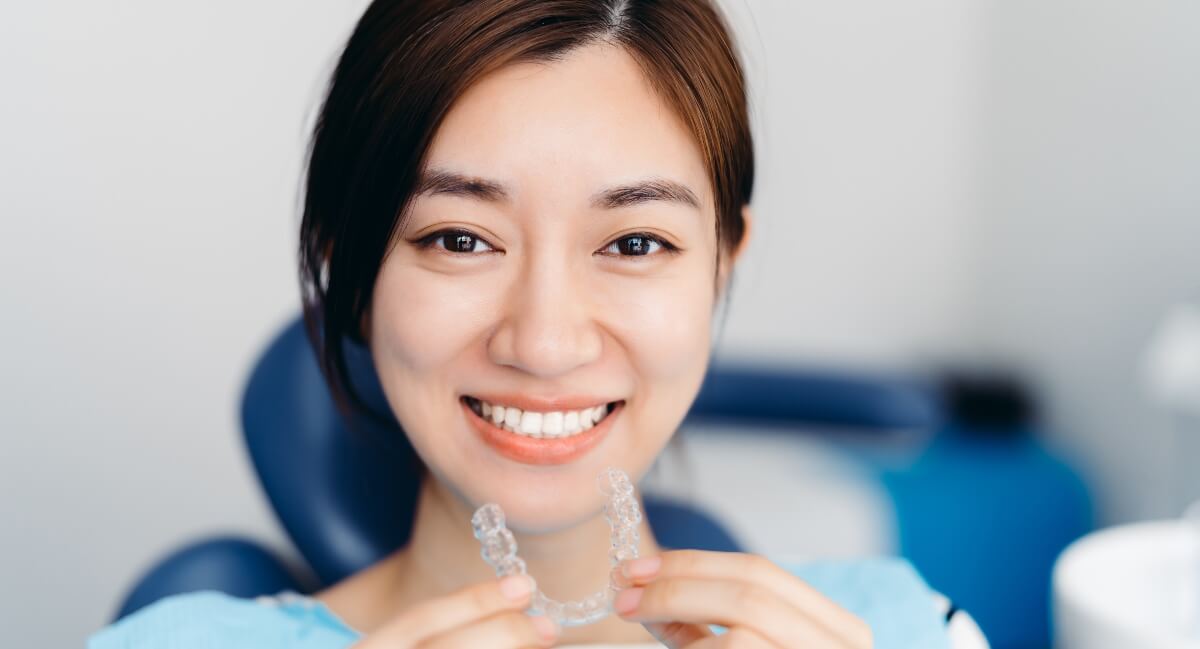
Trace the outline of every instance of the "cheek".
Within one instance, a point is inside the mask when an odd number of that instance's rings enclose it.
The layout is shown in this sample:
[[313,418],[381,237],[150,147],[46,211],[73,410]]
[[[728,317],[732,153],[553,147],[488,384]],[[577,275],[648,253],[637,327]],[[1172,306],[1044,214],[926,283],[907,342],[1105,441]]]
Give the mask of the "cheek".
[[381,273],[374,295],[372,321],[372,341],[375,352],[381,356],[380,362],[395,366],[394,371],[418,373],[444,368],[486,330],[496,306],[496,298],[487,290],[466,290],[462,282],[452,282],[447,277],[414,268],[401,266],[387,269]]
[[708,350],[713,299],[711,285],[700,268],[667,276],[641,281],[610,293],[608,310],[618,317],[610,318],[609,327],[626,348],[640,376],[668,378],[694,372],[697,361],[705,362]]
[[608,327],[621,346],[637,382],[636,392],[647,409],[641,417],[655,419],[654,430],[662,430],[664,435],[671,434],[688,409],[703,379],[708,362],[713,302],[710,276],[704,267],[695,267],[652,280],[639,282],[608,295],[609,311],[615,315],[608,320]]
[[494,320],[499,301],[494,292],[472,287],[472,283],[427,270],[403,260],[388,260],[394,262],[382,269],[374,291],[371,318],[371,350],[378,375],[393,411],[421,459],[434,473],[453,484],[461,484],[462,480],[453,479],[450,467],[463,466],[466,461],[462,454],[465,445],[445,443],[445,431],[458,428],[459,409],[449,398],[461,385],[463,376],[476,365],[466,356],[484,348],[480,343]]
[[445,438],[441,433],[455,426],[460,411],[449,397],[461,386],[463,375],[475,365],[465,356],[483,347],[476,342],[483,338],[494,316],[496,298],[486,290],[465,290],[462,280],[452,283],[448,277],[416,267],[397,264],[382,270],[374,292],[371,319],[371,351],[380,380],[393,412],[424,462],[436,473],[443,467],[461,463],[461,445],[438,443]]

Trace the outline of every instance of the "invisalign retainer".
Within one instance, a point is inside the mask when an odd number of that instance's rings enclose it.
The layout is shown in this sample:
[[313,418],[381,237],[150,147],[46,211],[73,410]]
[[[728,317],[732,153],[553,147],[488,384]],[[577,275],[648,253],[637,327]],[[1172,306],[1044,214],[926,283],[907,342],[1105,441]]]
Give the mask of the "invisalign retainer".
[[[626,473],[619,469],[610,467],[603,471],[598,478],[600,490],[610,498],[603,510],[611,531],[610,565],[615,567],[620,561],[638,558],[639,534],[637,528],[642,516],[632,483]],[[498,577],[526,573],[526,563],[517,556],[517,544],[513,535],[506,527],[504,513],[498,504],[490,503],[479,507],[471,518],[475,536],[481,543],[481,556],[494,570]],[[612,612],[612,603],[619,586],[610,579],[610,583],[603,589],[579,601],[558,602],[548,597],[536,586],[531,604],[526,612],[531,615],[544,615],[563,627],[586,625],[601,620]]]

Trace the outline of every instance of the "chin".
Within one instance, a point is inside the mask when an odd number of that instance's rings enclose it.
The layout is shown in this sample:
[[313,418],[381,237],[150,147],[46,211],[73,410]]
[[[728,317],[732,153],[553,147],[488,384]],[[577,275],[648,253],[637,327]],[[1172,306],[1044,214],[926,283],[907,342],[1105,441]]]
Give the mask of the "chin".
[[[498,471],[496,467],[469,478],[474,484],[468,490],[469,505],[474,508],[486,503],[497,503],[504,511],[508,527],[515,532],[530,534],[551,533],[575,526],[601,514],[606,498],[597,487],[597,476],[605,466],[593,466],[594,462],[582,462],[577,464],[548,467],[532,467],[511,463]],[[482,475],[488,475],[486,481],[478,480]]]
[[509,504],[500,503],[505,512],[508,527],[515,532],[526,534],[542,534],[556,532],[579,525],[599,515],[603,509],[604,496],[597,492],[593,494],[560,494],[556,496],[530,497],[526,494],[515,495],[508,500]]

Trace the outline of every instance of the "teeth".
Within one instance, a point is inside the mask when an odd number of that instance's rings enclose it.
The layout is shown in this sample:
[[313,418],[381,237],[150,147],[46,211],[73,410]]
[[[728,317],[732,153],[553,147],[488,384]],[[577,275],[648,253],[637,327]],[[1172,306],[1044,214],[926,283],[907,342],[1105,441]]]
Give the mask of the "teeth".
[[563,434],[563,427],[564,413],[560,412],[549,412],[544,415],[542,423],[542,430],[545,435],[553,437]]
[[522,420],[522,411],[517,408],[504,408],[505,415],[504,420],[504,425],[511,430],[516,430]]
[[475,399],[475,410],[482,418],[490,420],[493,424],[514,433],[535,438],[554,438],[570,436],[591,429],[608,414],[607,404],[580,410],[545,412],[525,412],[518,408],[495,405]]
[[542,414],[534,412],[524,412],[521,417],[520,422],[520,433],[527,435],[533,435],[542,433]]

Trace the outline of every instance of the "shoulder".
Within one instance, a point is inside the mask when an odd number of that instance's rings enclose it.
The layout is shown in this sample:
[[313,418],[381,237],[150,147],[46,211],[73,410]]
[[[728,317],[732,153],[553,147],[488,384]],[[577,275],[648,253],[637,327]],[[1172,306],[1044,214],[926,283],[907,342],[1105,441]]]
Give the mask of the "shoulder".
[[988,643],[970,616],[931,588],[907,560],[891,557],[850,560],[794,561],[784,560],[775,562],[804,581],[827,597],[866,621],[875,635],[876,649],[911,647],[936,647],[946,649],[988,649]]
[[215,591],[207,590],[171,596],[158,601],[96,632],[88,638],[87,649],[137,649],[166,646],[184,649],[207,647],[272,649],[286,647],[290,649],[342,649],[353,642],[355,635],[323,615],[323,611],[272,598],[249,599],[239,598]]

